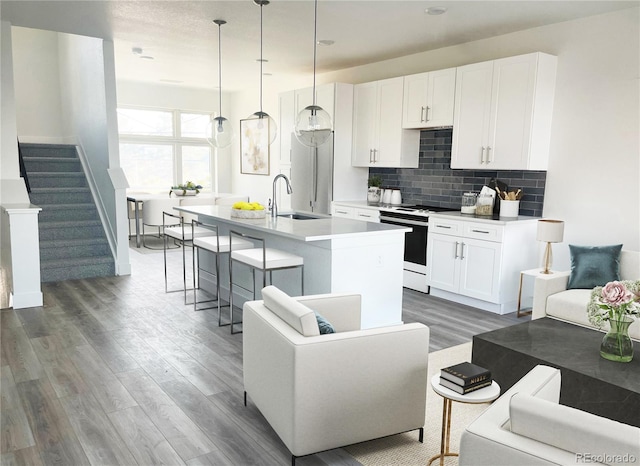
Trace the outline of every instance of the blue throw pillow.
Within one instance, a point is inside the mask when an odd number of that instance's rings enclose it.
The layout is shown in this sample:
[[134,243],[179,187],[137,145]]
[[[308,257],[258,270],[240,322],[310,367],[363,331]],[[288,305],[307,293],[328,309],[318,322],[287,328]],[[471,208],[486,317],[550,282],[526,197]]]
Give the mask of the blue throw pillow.
[[567,289],[591,289],[597,286],[603,286],[608,282],[620,279],[619,272],[619,261],[622,244],[616,245],[594,247],[569,245],[571,260],[571,269]]
[[326,320],[323,316],[318,313],[314,311],[317,321],[319,329],[319,333],[322,334],[327,334],[336,333],[335,330],[330,322]]

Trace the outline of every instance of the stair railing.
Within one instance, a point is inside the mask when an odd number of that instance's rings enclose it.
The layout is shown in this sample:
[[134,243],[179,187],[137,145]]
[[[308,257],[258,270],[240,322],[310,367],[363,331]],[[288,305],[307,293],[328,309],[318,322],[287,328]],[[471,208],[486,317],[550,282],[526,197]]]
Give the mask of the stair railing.
[[25,186],[28,193],[32,192],[31,191],[31,190],[28,178],[20,145],[19,140],[17,141],[18,145],[19,165],[20,175],[24,180]]

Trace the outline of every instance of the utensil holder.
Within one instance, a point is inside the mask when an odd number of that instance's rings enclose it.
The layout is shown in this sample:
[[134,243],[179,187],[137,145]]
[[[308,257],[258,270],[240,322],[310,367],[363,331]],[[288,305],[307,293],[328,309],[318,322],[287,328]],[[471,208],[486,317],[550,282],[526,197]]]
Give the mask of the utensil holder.
[[499,217],[518,217],[519,210],[519,206],[520,200],[507,200],[501,199],[500,204],[500,208]]

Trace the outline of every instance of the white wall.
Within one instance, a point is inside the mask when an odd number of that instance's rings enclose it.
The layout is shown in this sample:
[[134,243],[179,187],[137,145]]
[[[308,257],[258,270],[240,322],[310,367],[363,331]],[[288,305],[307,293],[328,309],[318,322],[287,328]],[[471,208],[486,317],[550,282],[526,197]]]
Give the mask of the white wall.
[[18,158],[16,111],[14,88],[14,75],[12,53],[12,40],[10,23],[2,21],[0,25],[0,158],[0,204],[11,203],[30,203],[24,182],[20,176]]
[[559,56],[549,164],[545,197],[544,216],[565,220],[565,242],[554,247],[556,269],[569,269],[568,244],[594,245],[623,243],[625,249],[640,251],[640,158],[639,135],[640,122],[639,63],[640,50],[639,9],[634,8],[533,29],[447,48],[325,74],[319,77],[320,83],[337,81],[356,83],[454,66],[536,51],[545,52]]
[[[270,165],[269,176],[240,174],[240,154],[239,121],[260,110],[259,89],[259,76],[256,76],[256,87],[243,92],[237,92],[231,95],[232,110],[229,118],[237,124],[236,136],[231,147],[231,170],[230,175],[233,192],[248,194],[251,201],[259,202],[266,206],[269,199],[272,195],[272,184],[274,176],[279,173],[279,151],[280,140],[284,132],[284,137],[290,137],[292,128],[278,128],[277,138],[270,147]],[[265,78],[263,84],[263,111],[267,113],[278,123],[279,119],[279,108],[278,93],[290,90],[309,87],[313,84],[311,77],[274,76]]]
[[65,143],[62,121],[62,110],[60,98],[60,85],[58,61],[58,33],[27,28],[12,27],[14,64],[15,75],[20,77],[15,82],[15,97],[18,104],[16,110],[17,127],[21,142],[50,143]]
[[116,191],[107,170],[119,166],[119,156],[114,132],[117,127],[115,93],[115,69],[112,42],[77,35],[59,34],[58,45],[60,80],[60,96],[63,113],[63,132],[72,135],[84,153],[87,163],[88,179],[95,189],[100,210],[101,203],[107,230],[107,235],[117,249],[116,259],[116,274],[130,274],[126,223],[126,201],[124,190]]

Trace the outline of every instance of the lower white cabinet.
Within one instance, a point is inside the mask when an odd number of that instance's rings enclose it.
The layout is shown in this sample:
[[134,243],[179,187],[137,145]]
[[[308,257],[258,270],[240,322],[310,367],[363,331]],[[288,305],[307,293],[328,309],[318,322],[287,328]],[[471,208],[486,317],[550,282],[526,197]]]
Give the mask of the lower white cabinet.
[[427,278],[430,286],[447,291],[491,302],[497,302],[499,295],[498,290],[501,256],[501,243],[497,243],[466,238],[439,234],[430,234],[428,240],[428,271]]
[[536,219],[505,221],[495,221],[487,220],[483,222],[442,217],[431,214],[429,222],[429,231],[427,245],[427,282],[433,295],[501,314],[516,311],[519,271],[535,267],[537,262],[537,244],[535,240]]
[[332,216],[337,217],[354,219],[377,223],[380,222],[379,218],[380,214],[379,209],[375,207],[363,206],[356,202],[352,203],[344,203],[334,202],[332,205]]
[[334,204],[332,206],[332,216],[343,218],[347,218],[354,219],[355,217],[355,207]]

